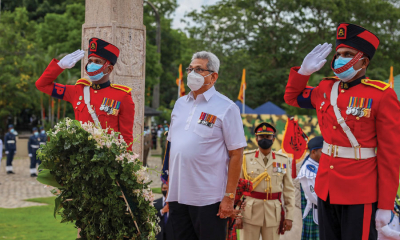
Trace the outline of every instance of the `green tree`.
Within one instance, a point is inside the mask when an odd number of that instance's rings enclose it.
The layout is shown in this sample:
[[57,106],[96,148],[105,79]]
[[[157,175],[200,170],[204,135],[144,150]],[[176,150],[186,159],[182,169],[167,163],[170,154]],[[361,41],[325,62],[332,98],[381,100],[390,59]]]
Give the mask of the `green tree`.
[[19,115],[24,109],[31,108],[38,104],[38,95],[35,89],[34,82],[37,76],[34,73],[35,54],[37,46],[34,40],[36,22],[29,21],[27,9],[21,8],[16,8],[14,12],[4,11],[1,16],[0,23],[0,64],[2,67],[2,71],[0,75],[0,120],[1,118],[0,128],[5,129],[7,118]]

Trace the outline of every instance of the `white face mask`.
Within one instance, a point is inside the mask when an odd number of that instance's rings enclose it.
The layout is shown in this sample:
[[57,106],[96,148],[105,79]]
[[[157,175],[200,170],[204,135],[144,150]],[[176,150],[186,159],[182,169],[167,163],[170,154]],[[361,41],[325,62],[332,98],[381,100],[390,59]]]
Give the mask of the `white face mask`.
[[193,71],[189,73],[187,79],[187,84],[189,88],[193,91],[196,91],[200,89],[203,85],[208,85],[212,83],[206,84],[204,84],[205,78],[206,77],[212,74],[212,73],[209,74],[205,76],[203,76],[197,73],[194,72],[196,71]]

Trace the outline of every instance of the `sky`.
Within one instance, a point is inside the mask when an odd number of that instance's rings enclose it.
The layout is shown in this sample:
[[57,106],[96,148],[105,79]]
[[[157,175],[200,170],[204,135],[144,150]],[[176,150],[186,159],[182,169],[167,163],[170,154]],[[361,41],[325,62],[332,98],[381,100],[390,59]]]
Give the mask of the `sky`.
[[201,6],[206,5],[211,5],[215,4],[218,0],[177,0],[178,6],[178,7],[175,12],[175,13],[172,14],[173,19],[172,28],[177,29],[181,29],[183,30],[186,25],[185,23],[181,23],[181,19],[190,20],[189,18],[184,19],[184,15],[189,12],[193,10],[201,10]]

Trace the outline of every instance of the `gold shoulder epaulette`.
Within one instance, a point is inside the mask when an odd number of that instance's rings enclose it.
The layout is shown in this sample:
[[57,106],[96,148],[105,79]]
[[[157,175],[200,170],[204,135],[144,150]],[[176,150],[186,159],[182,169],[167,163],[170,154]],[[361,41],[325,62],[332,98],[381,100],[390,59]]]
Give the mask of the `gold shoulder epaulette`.
[[363,79],[360,81],[365,85],[374,87],[382,91],[383,91],[390,87],[390,84],[377,80]]
[[249,154],[253,153],[257,151],[257,149],[252,149],[254,150],[250,150],[244,151],[243,155],[244,154]]
[[275,152],[276,155],[281,156],[287,158],[289,157],[284,153],[282,152]]
[[91,86],[92,84],[92,82],[86,79],[82,78],[78,80],[77,79],[76,85],[80,85]]
[[321,80],[340,80],[338,77],[334,76],[330,77],[325,77]]
[[129,87],[123,85],[115,84],[111,84],[111,87],[116,89],[121,90],[127,93],[130,93],[132,89]]

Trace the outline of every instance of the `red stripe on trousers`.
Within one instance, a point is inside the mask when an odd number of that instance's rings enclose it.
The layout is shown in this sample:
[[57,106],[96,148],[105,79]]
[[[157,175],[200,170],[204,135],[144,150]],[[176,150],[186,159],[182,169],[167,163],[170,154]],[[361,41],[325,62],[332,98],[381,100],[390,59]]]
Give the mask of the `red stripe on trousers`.
[[363,225],[362,240],[368,240],[370,231],[370,226],[372,211],[372,204],[370,203],[368,204],[364,204],[364,208]]

